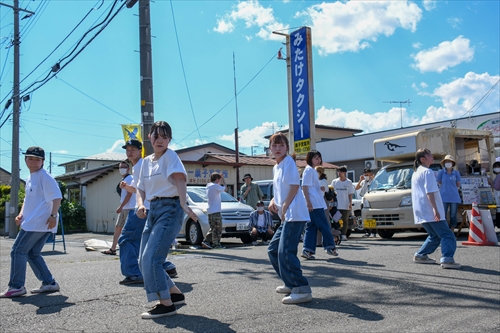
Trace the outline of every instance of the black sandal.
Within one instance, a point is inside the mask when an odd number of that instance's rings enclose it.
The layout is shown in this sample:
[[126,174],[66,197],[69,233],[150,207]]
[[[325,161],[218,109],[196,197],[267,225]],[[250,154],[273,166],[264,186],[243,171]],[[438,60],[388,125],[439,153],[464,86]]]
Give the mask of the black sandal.
[[110,248],[111,249],[101,251],[102,254],[111,255],[116,255],[116,250],[114,250]]

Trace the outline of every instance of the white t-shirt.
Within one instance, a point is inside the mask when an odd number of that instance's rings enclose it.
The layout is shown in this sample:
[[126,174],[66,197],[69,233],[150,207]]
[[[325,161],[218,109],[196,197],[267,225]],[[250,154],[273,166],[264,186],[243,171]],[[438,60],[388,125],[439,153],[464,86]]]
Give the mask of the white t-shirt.
[[[136,204],[136,198],[135,193],[132,193],[132,194],[129,200],[122,209],[134,209]],[[122,189],[121,194],[120,203],[123,203],[126,197],[129,192],[124,189]],[[129,185],[131,185],[133,178],[131,175],[128,175],[122,180]]]
[[423,166],[419,166],[412,176],[412,189],[411,193],[415,224],[418,224],[430,222],[435,222],[433,209],[427,196],[428,193],[434,193],[436,204],[441,220],[445,220],[444,208],[434,172],[428,168]]
[[302,187],[308,187],[309,198],[314,209],[326,209],[326,205],[325,201],[323,197],[324,193],[320,188],[320,182],[318,177],[318,173],[315,169],[308,165],[307,165],[304,170],[302,178]]
[[258,216],[257,227],[264,228],[265,226],[265,218],[264,220],[265,214],[258,214]]
[[288,154],[281,162],[273,167],[273,181],[274,201],[278,208],[278,214],[282,221],[291,222],[297,221],[299,222],[310,221],[309,213],[305,198],[300,188],[299,189],[296,195],[290,204],[288,209],[285,213],[285,217],[281,216],[282,212],[281,209],[283,202],[286,198],[290,190],[291,185],[300,185],[300,179],[295,161]]
[[21,228],[26,231],[37,232],[49,232],[56,233],[59,220],[59,215],[56,219],[56,226],[49,230],[46,223],[52,213],[53,203],[53,199],[61,199],[62,195],[58,185],[54,178],[43,168],[38,171],[30,174],[26,181],[25,190],[26,196],[25,194],[23,213],[23,219],[21,223]]
[[343,210],[348,210],[350,201],[348,196],[354,194],[354,187],[350,179],[346,178],[346,180],[342,181],[338,178],[333,180],[331,184],[335,191],[337,195],[337,208]]
[[[141,168],[142,168],[143,160],[141,157],[135,165],[134,165],[132,169],[133,177],[132,181],[130,185],[135,188],[137,189],[137,183],[140,176]],[[150,201],[145,199],[143,203],[145,207],[148,211],[150,208]],[[138,208],[136,200],[135,200],[134,201],[134,208]],[[134,194],[134,198],[136,199],[135,196],[135,192]]]
[[323,196],[325,192],[326,193],[329,189],[328,183],[326,179],[321,179],[320,181],[319,179],[320,188],[323,187],[324,187],[323,194]]
[[171,181],[172,174],[177,173],[183,173],[187,178],[187,174],[185,168],[175,151],[168,149],[166,151],[157,161],[153,161],[154,154],[147,156],[143,161],[138,181],[137,182],[137,188],[145,192],[145,197],[147,201],[150,201],[156,197],[172,197],[179,196],[176,186]]
[[208,205],[207,212],[210,214],[221,212],[221,194],[225,189],[225,187],[220,185],[216,183],[208,183],[206,186],[206,193],[208,201]]

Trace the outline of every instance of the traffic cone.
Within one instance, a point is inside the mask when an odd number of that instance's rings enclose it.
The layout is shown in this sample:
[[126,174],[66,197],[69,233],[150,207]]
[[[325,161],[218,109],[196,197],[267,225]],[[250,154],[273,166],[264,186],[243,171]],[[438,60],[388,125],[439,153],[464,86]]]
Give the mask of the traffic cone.
[[462,245],[477,246],[494,246],[496,243],[487,241],[487,238],[484,230],[484,226],[481,217],[477,204],[475,201],[472,205],[472,210],[471,212],[472,218],[469,224],[469,232],[468,241],[462,243]]

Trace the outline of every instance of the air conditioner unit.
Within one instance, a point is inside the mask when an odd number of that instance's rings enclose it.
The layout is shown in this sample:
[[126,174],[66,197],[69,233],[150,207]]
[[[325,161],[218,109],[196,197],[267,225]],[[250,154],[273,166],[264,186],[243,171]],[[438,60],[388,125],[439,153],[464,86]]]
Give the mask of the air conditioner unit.
[[376,161],[374,160],[366,160],[364,164],[365,164],[365,168],[368,169],[376,169],[377,167]]

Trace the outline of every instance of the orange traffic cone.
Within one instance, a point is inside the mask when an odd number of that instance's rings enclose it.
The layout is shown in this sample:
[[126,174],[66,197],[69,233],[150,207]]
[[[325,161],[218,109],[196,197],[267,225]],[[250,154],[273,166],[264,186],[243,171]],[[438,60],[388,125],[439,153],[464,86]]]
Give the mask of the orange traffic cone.
[[492,246],[496,243],[487,241],[487,238],[484,230],[484,226],[481,217],[477,204],[475,201],[472,205],[472,209],[471,213],[472,217],[469,227],[469,232],[468,241],[462,243],[462,245],[479,246]]

